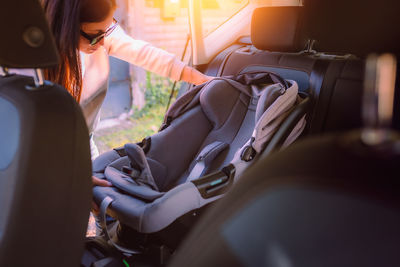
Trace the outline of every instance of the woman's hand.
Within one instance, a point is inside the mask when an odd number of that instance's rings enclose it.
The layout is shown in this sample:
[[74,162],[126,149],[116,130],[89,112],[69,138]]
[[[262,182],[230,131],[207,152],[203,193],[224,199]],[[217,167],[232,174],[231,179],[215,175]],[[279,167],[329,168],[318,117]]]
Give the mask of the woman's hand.
[[109,187],[113,185],[108,181],[107,180],[98,178],[94,176],[92,176],[92,182],[93,186],[96,186]]
[[202,80],[200,84],[210,81],[216,77],[214,77],[202,74],[203,78],[202,76]]
[[[92,182],[93,186],[96,186],[109,187],[113,185],[108,181],[104,179],[100,179],[94,176],[92,176]],[[99,208],[95,202],[93,200],[92,203],[92,213],[97,216],[99,216]]]
[[185,66],[182,73],[181,80],[197,85],[199,85],[214,79],[214,77],[210,76],[208,76],[202,73],[191,67],[187,66]]

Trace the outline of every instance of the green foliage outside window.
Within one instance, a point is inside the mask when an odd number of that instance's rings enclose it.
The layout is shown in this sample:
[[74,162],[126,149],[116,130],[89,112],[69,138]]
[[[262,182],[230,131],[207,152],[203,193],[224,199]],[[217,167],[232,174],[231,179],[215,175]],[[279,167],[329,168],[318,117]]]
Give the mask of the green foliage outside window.
[[[133,108],[133,113],[127,120],[121,121],[120,125],[95,132],[95,141],[101,153],[123,145],[129,143],[141,141],[145,137],[151,135],[157,132],[162,123],[166,111],[166,107],[168,102],[173,83],[171,80],[149,72],[147,72],[146,77],[145,106],[140,110],[134,107]],[[177,88],[181,87],[178,83],[176,87]]]

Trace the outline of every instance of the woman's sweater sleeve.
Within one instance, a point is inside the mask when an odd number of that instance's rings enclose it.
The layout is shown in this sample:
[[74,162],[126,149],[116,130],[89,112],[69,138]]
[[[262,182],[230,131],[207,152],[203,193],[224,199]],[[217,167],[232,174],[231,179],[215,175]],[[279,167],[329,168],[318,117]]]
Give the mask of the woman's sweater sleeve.
[[125,33],[123,29],[118,25],[111,35],[105,38],[105,46],[110,56],[113,56],[148,70],[177,81],[181,79],[182,71],[186,64],[177,59],[175,55],[159,48],[153,46],[147,42],[134,39]]

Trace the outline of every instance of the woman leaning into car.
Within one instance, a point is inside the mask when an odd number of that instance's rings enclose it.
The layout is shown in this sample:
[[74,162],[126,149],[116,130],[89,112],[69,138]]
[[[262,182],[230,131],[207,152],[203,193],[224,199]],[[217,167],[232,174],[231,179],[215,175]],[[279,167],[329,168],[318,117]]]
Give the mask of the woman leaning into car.
[[[144,41],[134,39],[125,33],[113,16],[116,9],[116,0],[41,0],[41,2],[57,45],[61,59],[58,66],[45,71],[46,79],[64,86],[82,107],[90,132],[94,130],[99,118],[99,111],[107,90],[109,70],[109,55],[113,56],[174,80],[181,80],[198,85],[213,78],[203,74],[179,61],[174,55],[155,47]],[[106,181],[93,178],[93,184],[107,186]],[[92,138],[91,139],[92,158],[98,154]]]
[[171,54],[161,49],[155,47],[144,41],[134,39],[125,33],[113,16],[116,9],[116,0],[41,0],[42,4],[61,57],[61,63],[56,67],[45,71],[46,79],[55,82],[64,86],[82,107],[91,133],[93,131],[98,120],[100,108],[106,94],[109,71],[109,63],[108,56],[110,55],[126,61],[143,68],[174,80],[181,80],[195,84],[200,84],[207,81],[211,78],[186,65]]

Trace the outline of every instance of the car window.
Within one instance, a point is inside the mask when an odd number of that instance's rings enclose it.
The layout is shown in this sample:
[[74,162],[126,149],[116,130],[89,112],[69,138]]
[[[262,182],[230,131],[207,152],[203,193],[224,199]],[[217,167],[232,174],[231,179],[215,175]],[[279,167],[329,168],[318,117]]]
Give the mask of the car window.
[[202,0],[201,3],[202,10],[203,36],[207,36],[211,32],[217,28],[235,14],[248,4],[250,0]]

